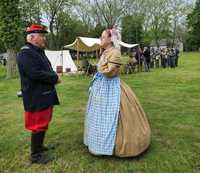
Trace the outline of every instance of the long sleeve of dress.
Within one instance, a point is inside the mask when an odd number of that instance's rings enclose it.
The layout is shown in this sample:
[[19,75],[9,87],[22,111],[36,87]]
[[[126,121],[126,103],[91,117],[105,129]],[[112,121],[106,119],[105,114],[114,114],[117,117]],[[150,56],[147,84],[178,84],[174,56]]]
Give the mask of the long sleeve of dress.
[[122,59],[120,51],[116,49],[115,49],[108,51],[107,58],[108,58],[107,61],[104,61],[104,60],[100,62],[101,64],[101,65],[100,69],[102,74],[107,77],[113,77],[118,75],[120,70],[120,67]]

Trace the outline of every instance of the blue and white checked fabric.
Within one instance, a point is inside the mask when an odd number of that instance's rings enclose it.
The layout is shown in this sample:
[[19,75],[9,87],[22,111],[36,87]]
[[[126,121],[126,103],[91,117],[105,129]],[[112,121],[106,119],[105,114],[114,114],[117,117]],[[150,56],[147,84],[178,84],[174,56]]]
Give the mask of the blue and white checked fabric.
[[[116,134],[117,130],[118,119],[120,104],[121,89],[120,88],[120,80],[118,76],[110,78],[105,77],[100,71],[94,76],[94,78],[90,86],[90,90],[87,107],[85,121],[84,140],[84,144],[89,147],[87,148],[97,154],[112,155],[114,150]],[[98,63],[98,67],[100,67],[100,63]],[[107,57],[105,60],[107,61]]]

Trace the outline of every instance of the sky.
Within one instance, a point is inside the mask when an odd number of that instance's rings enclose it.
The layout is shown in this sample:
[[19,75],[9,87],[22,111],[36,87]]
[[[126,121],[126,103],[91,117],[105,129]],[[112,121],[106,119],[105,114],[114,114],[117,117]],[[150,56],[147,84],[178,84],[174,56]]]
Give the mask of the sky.
[[194,3],[197,1],[195,0],[186,0],[184,1],[188,2],[186,1]]

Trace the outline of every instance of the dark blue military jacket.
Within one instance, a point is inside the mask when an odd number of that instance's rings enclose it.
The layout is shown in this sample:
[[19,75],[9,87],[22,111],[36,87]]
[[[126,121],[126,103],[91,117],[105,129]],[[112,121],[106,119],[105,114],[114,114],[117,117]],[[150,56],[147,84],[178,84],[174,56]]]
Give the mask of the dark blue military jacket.
[[[139,64],[139,54],[137,50],[135,56],[135,57],[137,61],[137,64]],[[142,58],[143,52],[141,50],[140,55],[140,65],[142,65],[143,59]]]
[[50,62],[46,56],[43,50],[42,50],[38,47],[28,42],[20,49],[18,56],[18,67],[21,78],[21,86],[23,98],[24,108],[27,111],[39,111],[44,110],[48,108],[53,105],[59,104],[59,103],[56,91],[55,86],[58,80],[58,76],[53,70]]
[[146,58],[146,62],[150,62],[150,51],[147,47],[146,51],[143,52],[144,57]]

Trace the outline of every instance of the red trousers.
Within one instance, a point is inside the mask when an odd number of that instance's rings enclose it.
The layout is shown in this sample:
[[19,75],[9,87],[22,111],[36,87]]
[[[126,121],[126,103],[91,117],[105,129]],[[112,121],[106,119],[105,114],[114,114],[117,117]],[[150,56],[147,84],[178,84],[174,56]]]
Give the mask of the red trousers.
[[53,111],[53,106],[55,105],[52,105],[52,106],[45,110],[41,111],[36,111],[32,112],[28,111],[25,111],[25,125],[26,129],[31,130],[32,130],[32,133],[37,133],[41,131],[45,131],[48,130],[48,125],[51,120]]

